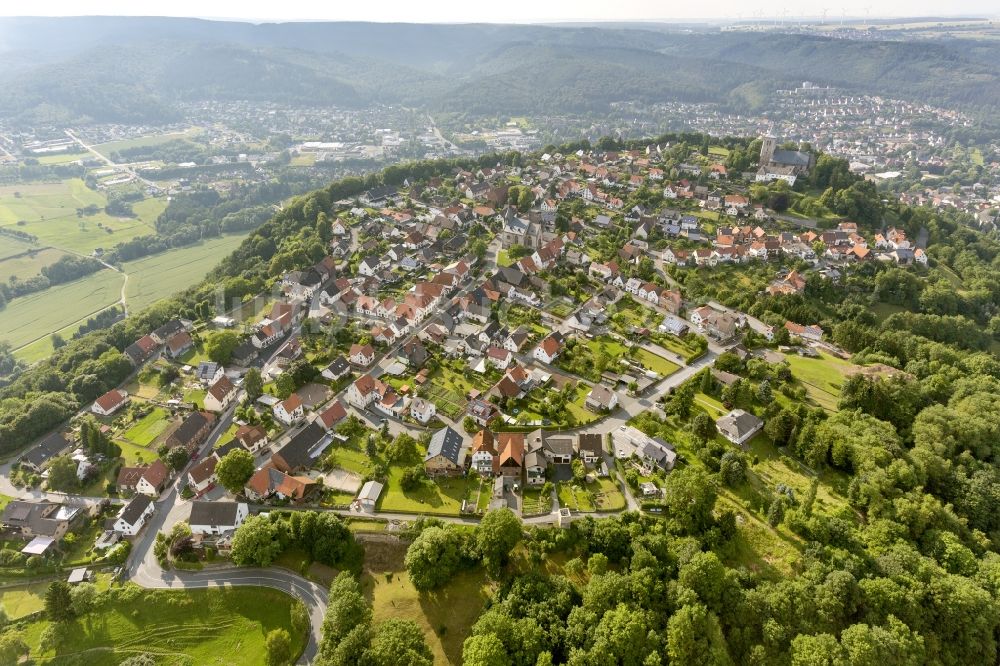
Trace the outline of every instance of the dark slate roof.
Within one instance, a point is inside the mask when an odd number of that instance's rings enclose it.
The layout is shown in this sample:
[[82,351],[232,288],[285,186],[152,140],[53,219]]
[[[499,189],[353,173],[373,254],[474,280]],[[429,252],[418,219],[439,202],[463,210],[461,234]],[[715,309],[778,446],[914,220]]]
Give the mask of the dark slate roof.
[[161,340],[165,341],[170,337],[178,332],[185,330],[183,323],[178,319],[174,319],[154,330],[153,334]]
[[145,495],[137,495],[120,511],[119,518],[123,519],[130,525],[136,525],[139,518],[152,502],[151,498]]
[[309,467],[313,461],[309,453],[328,435],[320,422],[312,421],[279,450],[276,455],[280,456],[290,468]]
[[71,442],[66,439],[62,433],[51,433],[35,447],[23,454],[20,461],[40,467],[67,448],[71,446]]
[[782,165],[808,167],[811,158],[809,153],[800,151],[782,150],[775,150],[771,159],[771,162]]
[[239,449],[243,449],[242,445],[237,439],[232,439],[214,449],[214,455],[221,460],[226,454],[233,450]]
[[235,522],[238,504],[234,502],[216,501],[193,501],[188,524],[195,525],[233,526]]
[[463,439],[461,435],[450,427],[447,426],[434,433],[428,446],[428,451],[425,457],[425,461],[429,460],[439,455],[441,455],[457,465],[461,463],[461,454],[463,447]]
[[172,440],[176,441],[185,446],[196,440],[196,436],[210,420],[202,413],[197,411],[190,414],[174,432],[171,436]]

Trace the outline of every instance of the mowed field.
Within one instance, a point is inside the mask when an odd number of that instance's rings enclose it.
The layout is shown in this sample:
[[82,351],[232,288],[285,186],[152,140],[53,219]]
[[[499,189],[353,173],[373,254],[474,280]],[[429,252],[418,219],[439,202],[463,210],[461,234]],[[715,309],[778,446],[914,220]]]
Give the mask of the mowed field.
[[4,235],[0,235],[0,260],[25,252],[33,247],[31,244]]
[[96,666],[113,666],[138,653],[152,653],[160,664],[213,664],[221,666],[265,663],[265,637],[270,630],[284,628],[291,634],[293,654],[297,656],[305,646],[306,634],[291,627],[291,605],[297,602],[290,596],[278,591],[264,588],[238,587],[226,589],[171,591],[134,590],[132,599],[116,599],[82,619],[71,620],[63,639],[53,649],[40,646],[42,633],[50,623],[46,620],[29,623],[24,632],[25,641],[31,649],[31,663],[68,663]]
[[201,133],[201,128],[195,127],[182,132],[162,134],[110,142],[92,146],[95,150],[106,157],[110,157],[111,153],[122,150],[139,147],[155,146],[164,144],[179,139],[190,139]]
[[0,313],[0,340],[8,342],[16,349],[33,341],[70,326],[118,302],[124,277],[119,273],[105,269],[79,280],[15,299],[8,303]]
[[8,282],[11,276],[15,276],[22,280],[26,280],[39,274],[42,268],[54,263],[67,253],[51,248],[34,251],[29,254],[23,254],[5,258],[0,258],[0,282]]
[[[157,199],[145,202],[136,207],[137,218],[115,218],[104,213],[103,209],[107,202],[104,194],[88,189],[82,179],[70,179],[56,183],[36,183],[12,185],[0,188],[0,226],[9,227],[37,236],[40,244],[87,254],[100,247],[109,247],[137,236],[155,233],[154,224],[156,218],[166,205],[165,199]],[[95,215],[78,217],[75,211],[90,205],[96,205],[101,211]]]
[[160,299],[168,297],[198,282],[213,268],[242,242],[246,235],[240,234],[210,239],[198,245],[176,249],[124,264],[123,269],[129,276],[126,295],[130,311],[140,310]]

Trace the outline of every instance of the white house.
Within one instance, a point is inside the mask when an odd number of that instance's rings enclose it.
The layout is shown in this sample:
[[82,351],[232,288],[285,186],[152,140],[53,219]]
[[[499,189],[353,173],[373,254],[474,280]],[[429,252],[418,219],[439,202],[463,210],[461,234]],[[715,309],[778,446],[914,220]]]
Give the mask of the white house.
[[304,415],[304,406],[298,395],[294,393],[285,400],[276,404],[273,409],[274,416],[282,423],[286,426],[290,426],[300,420]]
[[533,354],[534,358],[548,364],[552,364],[558,356],[562,348],[562,336],[557,333],[552,333],[545,338],[535,349]]
[[719,431],[727,440],[741,447],[763,428],[764,422],[754,415],[741,409],[736,409],[715,421]]
[[436,416],[436,405],[432,402],[418,397],[412,401],[410,413],[413,418],[425,425]]
[[375,350],[370,344],[362,345],[355,343],[350,347],[349,358],[350,362],[356,366],[365,367],[374,362],[375,356]]
[[367,374],[360,377],[351,384],[346,393],[345,397],[348,403],[359,409],[365,409],[378,397],[377,384],[376,380],[370,375]]
[[218,460],[214,455],[209,455],[189,470],[188,475],[188,483],[191,489],[197,494],[205,491],[216,481],[215,470]]
[[92,411],[96,414],[103,416],[109,416],[119,410],[129,402],[130,398],[126,391],[118,389],[113,389],[100,397],[95,401],[92,407]]
[[204,406],[206,410],[214,412],[223,412],[231,403],[235,398],[237,394],[237,388],[227,376],[223,376],[210,386],[207,391],[204,400]]
[[236,530],[249,515],[249,506],[245,503],[218,501],[193,501],[190,516],[188,521],[193,534],[202,535],[221,535]]
[[135,536],[144,525],[147,519],[154,511],[154,505],[150,497],[143,495],[136,495],[129,503],[122,507],[115,520],[113,530],[125,536]]

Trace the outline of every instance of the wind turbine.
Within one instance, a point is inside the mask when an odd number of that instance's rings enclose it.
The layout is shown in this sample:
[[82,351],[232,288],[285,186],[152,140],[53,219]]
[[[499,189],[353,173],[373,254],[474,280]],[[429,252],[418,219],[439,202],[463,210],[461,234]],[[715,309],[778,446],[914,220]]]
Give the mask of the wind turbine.
[[829,9],[824,7],[821,11],[822,17],[821,21],[824,25],[825,24],[827,16]]

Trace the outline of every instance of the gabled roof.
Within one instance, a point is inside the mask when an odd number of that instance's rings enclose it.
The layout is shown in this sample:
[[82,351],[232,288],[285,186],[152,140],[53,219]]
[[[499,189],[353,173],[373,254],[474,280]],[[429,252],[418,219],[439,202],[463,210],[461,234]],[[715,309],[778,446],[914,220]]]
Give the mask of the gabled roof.
[[462,464],[463,437],[448,425],[434,433],[428,445],[428,451],[425,457],[425,462],[437,456],[442,456],[457,465]]
[[127,392],[119,389],[114,389],[97,398],[95,402],[99,406],[105,411],[111,411],[120,406],[128,397]]
[[235,502],[219,501],[193,501],[189,521],[189,525],[213,525],[222,527],[227,526],[235,526],[239,504]]
[[345,418],[347,415],[346,409],[341,401],[337,400],[326,409],[319,414],[319,419],[327,429],[331,428]]
[[152,499],[144,495],[137,495],[119,511],[117,518],[123,520],[129,525],[134,526],[142,515],[152,503]]
[[220,402],[224,401],[227,396],[234,391],[236,387],[228,377],[223,375],[220,379],[209,387],[208,392],[211,395]]

